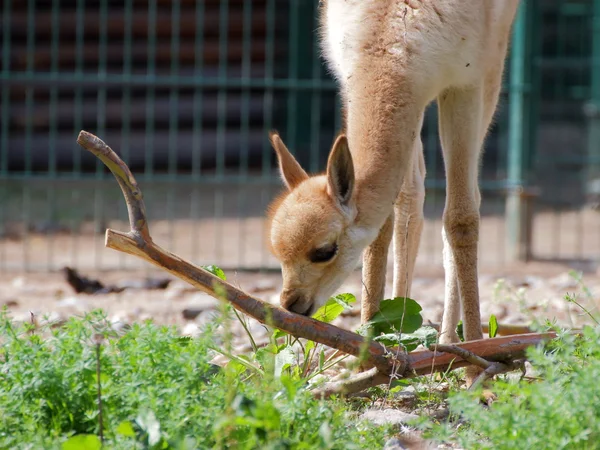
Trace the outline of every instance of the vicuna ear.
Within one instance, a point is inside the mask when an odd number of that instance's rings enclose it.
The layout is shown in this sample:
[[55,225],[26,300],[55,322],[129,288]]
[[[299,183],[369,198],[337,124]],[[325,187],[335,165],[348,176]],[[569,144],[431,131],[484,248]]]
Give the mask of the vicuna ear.
[[278,158],[280,173],[284,182],[290,191],[293,189],[299,184],[308,178],[307,174],[289,151],[279,136],[276,132],[270,132],[270,140]]
[[355,177],[352,157],[348,147],[348,142],[345,135],[340,135],[335,141],[328,159],[327,168],[327,191],[329,195],[343,205],[347,205],[352,195],[354,185]]

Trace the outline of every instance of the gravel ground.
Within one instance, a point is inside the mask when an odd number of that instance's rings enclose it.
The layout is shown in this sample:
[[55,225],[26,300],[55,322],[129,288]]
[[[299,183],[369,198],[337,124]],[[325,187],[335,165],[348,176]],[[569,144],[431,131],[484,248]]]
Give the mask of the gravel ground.
[[[209,319],[218,306],[218,302],[181,281],[159,271],[91,272],[81,274],[102,281],[105,285],[142,282],[146,277],[171,279],[168,288],[161,290],[128,288],[119,293],[89,295],[76,293],[66,281],[62,272],[48,273],[0,273],[0,305],[7,305],[10,314],[17,320],[30,320],[31,312],[39,319],[48,314],[54,321],[76,315],[101,307],[113,321],[128,323],[152,318],[156,323],[178,325],[185,333],[193,333],[197,325]],[[600,303],[600,272],[593,267],[575,267],[562,264],[530,263],[495,269],[483,269],[480,273],[480,289],[483,321],[494,313],[501,323],[529,323],[532,316],[553,319],[564,325],[580,325],[586,322],[586,317],[578,307],[564,300],[565,293],[576,293],[588,309],[596,309]],[[444,282],[442,268],[417,266],[411,296],[422,305],[424,320],[439,323],[443,310]],[[277,273],[258,273],[227,271],[228,280],[243,290],[272,303],[277,303],[282,277]],[[356,271],[338,291],[354,293],[359,300],[361,288],[360,272]],[[354,308],[357,314],[348,314],[338,320],[341,327],[352,328],[358,324],[359,301]],[[592,296],[587,296],[574,278],[568,274],[572,270],[578,270]],[[391,294],[391,274],[388,272],[386,295]],[[253,327],[261,334],[262,327],[254,322]]]

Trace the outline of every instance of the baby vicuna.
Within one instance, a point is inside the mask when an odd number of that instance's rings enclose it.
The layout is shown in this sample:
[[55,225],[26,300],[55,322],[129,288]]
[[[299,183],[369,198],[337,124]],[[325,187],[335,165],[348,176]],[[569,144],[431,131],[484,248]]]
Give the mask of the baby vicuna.
[[340,82],[345,116],[345,132],[336,139],[328,159],[326,174],[308,177],[276,133],[270,136],[278,157],[280,170],[288,191],[273,203],[270,210],[270,242],[274,255],[281,261],[283,276],[282,307],[307,316],[325,302],[356,267],[363,253],[363,273],[362,320],[366,321],[376,312],[383,296],[388,248],[393,235],[394,268],[393,296],[408,296],[423,223],[425,165],[420,135],[425,107],[436,98],[439,109],[439,129],[445,165],[447,193],[443,217],[443,256],[445,275],[445,302],[440,341],[450,343],[459,341],[455,330],[462,310],[465,340],[482,339],[478,286],[477,251],[480,215],[480,194],[478,186],[478,167],[481,149],[497,104],[511,27],[519,0],[323,0],[321,4],[322,44],[326,60]]

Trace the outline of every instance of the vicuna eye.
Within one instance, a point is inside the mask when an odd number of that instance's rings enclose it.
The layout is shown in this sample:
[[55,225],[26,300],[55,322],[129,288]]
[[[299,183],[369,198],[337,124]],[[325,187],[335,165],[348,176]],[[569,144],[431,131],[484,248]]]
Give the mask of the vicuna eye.
[[310,261],[314,263],[326,262],[332,259],[336,254],[338,249],[337,244],[332,244],[324,247],[314,249],[310,252],[308,256]]

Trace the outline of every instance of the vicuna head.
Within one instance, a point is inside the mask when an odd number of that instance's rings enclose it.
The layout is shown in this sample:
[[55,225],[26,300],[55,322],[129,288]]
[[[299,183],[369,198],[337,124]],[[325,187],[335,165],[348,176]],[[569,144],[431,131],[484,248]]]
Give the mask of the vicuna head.
[[271,133],[271,142],[277,154],[281,176],[287,188],[286,192],[272,203],[269,209],[269,238],[271,250],[282,265],[283,287],[280,299],[281,306],[296,313],[310,315],[330,297],[356,266],[362,251],[366,245],[364,232],[356,225],[357,211],[355,201],[355,181],[354,168],[346,137],[342,134],[335,140],[328,160],[326,173],[309,177],[286,147],[277,133]]

